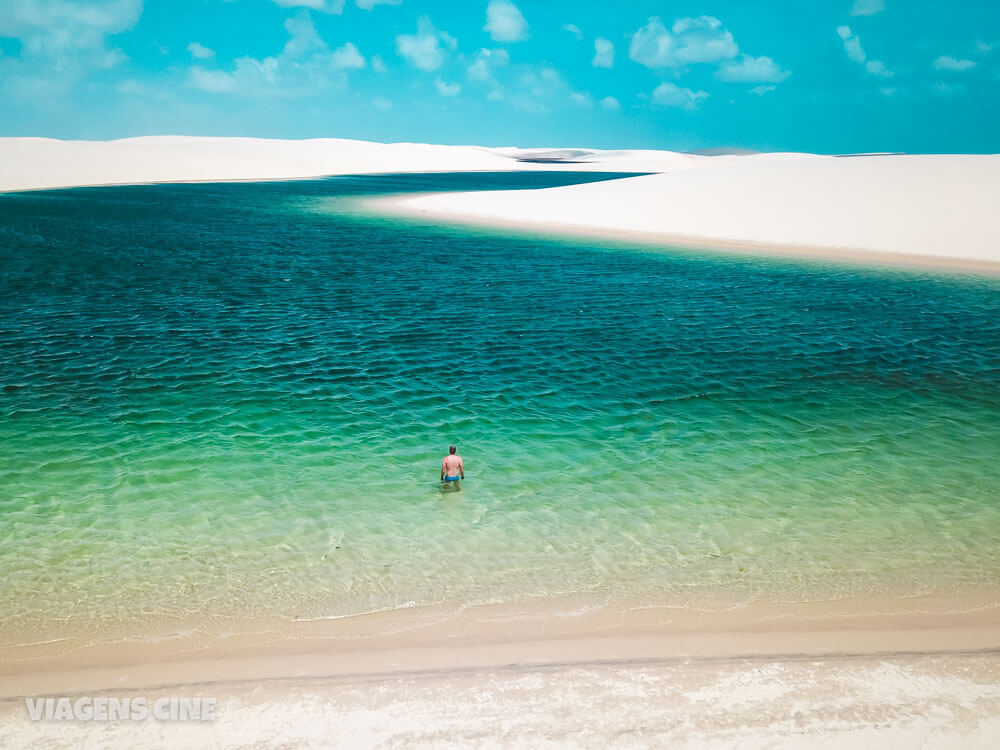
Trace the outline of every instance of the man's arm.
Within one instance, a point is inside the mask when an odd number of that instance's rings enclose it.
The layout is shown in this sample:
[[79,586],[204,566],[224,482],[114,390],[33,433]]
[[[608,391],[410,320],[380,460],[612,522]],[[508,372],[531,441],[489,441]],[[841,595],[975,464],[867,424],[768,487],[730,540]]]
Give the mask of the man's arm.
[[442,459],[441,471],[441,475],[440,477],[441,481],[443,481],[445,477],[446,464],[446,460]]
[[459,467],[461,479],[464,480],[464,468],[463,463],[461,458],[459,456]]

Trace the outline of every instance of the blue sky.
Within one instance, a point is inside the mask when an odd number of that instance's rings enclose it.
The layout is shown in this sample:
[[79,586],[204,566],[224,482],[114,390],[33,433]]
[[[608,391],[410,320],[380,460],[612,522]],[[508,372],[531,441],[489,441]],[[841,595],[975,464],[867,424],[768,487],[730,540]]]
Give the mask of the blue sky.
[[99,139],[152,134],[233,135],[292,138],[325,137],[495,145],[693,149],[736,147],[763,150],[961,152],[1000,152],[1000,4],[993,0],[758,0],[673,1],[461,0],[0,0],[0,134]]

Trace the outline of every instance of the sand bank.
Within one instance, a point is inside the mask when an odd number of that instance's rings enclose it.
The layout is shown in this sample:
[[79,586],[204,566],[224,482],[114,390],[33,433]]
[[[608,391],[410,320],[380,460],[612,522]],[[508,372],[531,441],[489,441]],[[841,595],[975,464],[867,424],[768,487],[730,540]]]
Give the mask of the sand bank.
[[680,246],[734,248],[842,257],[877,256],[880,260],[918,259],[933,265],[973,265],[1000,269],[1000,219],[993,204],[1000,193],[1000,156],[863,156],[847,158],[798,155],[716,156],[712,165],[596,183],[528,191],[500,191],[425,195],[397,201],[395,210],[432,218],[659,241]]
[[41,138],[0,138],[0,192],[78,186],[172,182],[289,179],[355,174],[535,170],[608,171],[639,172],[686,169],[694,165],[711,162],[711,158],[660,151],[601,151],[571,152],[547,149],[494,148],[401,143],[387,144],[341,139],[281,140],[276,139],[151,136],[108,141],[64,141]]
[[216,719],[212,722],[118,722],[28,721],[24,700],[0,701],[0,724],[10,747],[142,746],[147,747],[511,747],[732,747],[993,748],[1000,739],[1000,690],[995,677],[1000,660],[996,653],[981,652],[946,655],[904,654],[875,658],[863,656],[645,660],[542,665],[509,664],[495,667],[234,681],[216,680],[133,690],[121,688],[86,695],[145,700],[148,705],[161,698],[209,698],[215,701]]
[[[1000,631],[996,606],[957,612],[936,611],[938,606],[976,606],[974,602],[912,602],[892,612],[873,612],[871,602],[818,603],[792,614],[770,607],[720,611],[611,606],[598,611],[558,616],[550,603],[525,612],[486,606],[443,621],[419,612],[372,615],[355,622],[317,621],[296,624],[295,633],[247,633],[212,639],[189,634],[186,641],[127,641],[99,646],[91,654],[63,654],[34,660],[3,658],[0,724],[14,746],[142,743],[163,746],[210,745],[224,747],[277,742],[311,745],[402,743],[441,747],[497,744],[571,746],[739,746],[992,747],[1000,740]],[[128,698],[198,697],[215,699],[218,718],[213,722],[31,722],[23,697],[44,695]],[[401,617],[417,627],[386,627]]]
[[[58,638],[8,634],[0,648],[0,699],[15,687],[21,692],[46,692],[52,687],[43,681],[49,672],[72,673],[82,680],[77,689],[101,687],[101,670],[112,668],[116,684],[126,672],[142,683],[143,664],[193,661],[209,654],[214,660],[251,657],[286,659],[295,654],[326,654],[324,672],[381,671],[379,659],[371,660],[372,653],[410,654],[399,663],[422,669],[443,665],[470,667],[526,660],[541,663],[598,658],[664,658],[682,656],[711,657],[778,654],[888,653],[899,650],[929,652],[953,649],[1000,649],[1000,605],[995,592],[985,591],[974,595],[876,599],[856,598],[800,603],[678,603],[620,600],[608,602],[553,599],[515,604],[404,607],[355,615],[279,621],[258,618],[227,620],[207,615],[189,622],[171,620],[140,630],[90,632],[68,629]],[[271,676],[288,676],[280,666],[265,671]],[[258,666],[241,677],[261,672]],[[590,644],[580,650],[573,643]]]

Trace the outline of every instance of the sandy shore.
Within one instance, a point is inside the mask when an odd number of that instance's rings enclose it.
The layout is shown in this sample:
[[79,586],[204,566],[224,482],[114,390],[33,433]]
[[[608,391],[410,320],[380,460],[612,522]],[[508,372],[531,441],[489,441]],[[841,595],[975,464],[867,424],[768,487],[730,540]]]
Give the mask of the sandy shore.
[[395,216],[438,225],[459,224],[481,230],[488,230],[529,237],[574,237],[586,242],[598,241],[611,246],[641,247],[704,254],[720,254],[746,258],[769,257],[840,263],[863,267],[921,269],[993,276],[1000,276],[1000,260],[866,250],[859,248],[743,240],[738,241],[702,236],[608,228],[494,217],[486,218],[458,212],[423,203],[422,198],[438,198],[443,193],[370,198],[359,201],[359,210],[375,214]]
[[108,141],[65,141],[41,138],[0,138],[0,192],[83,186],[204,181],[242,181],[310,178],[336,175],[439,172],[496,171],[614,171],[629,172],[678,171],[713,163],[711,158],[664,151],[587,151],[585,159],[565,150],[504,148],[400,143],[388,144],[342,139],[280,140],[276,139],[151,136]]
[[148,747],[332,747],[412,746],[423,747],[733,747],[992,748],[1000,739],[1000,690],[995,679],[1000,660],[995,651],[945,654],[898,654],[876,658],[856,655],[823,657],[801,656],[595,661],[541,665],[518,663],[469,669],[439,668],[425,670],[278,679],[214,680],[133,690],[121,688],[88,695],[145,700],[148,705],[162,698],[206,698],[214,700],[216,720],[118,722],[28,721],[23,700],[0,701],[0,724],[9,747],[143,746]]
[[1000,156],[876,156],[847,158],[781,155],[729,157],[708,168],[633,177],[604,182],[538,190],[430,194],[381,203],[384,210],[436,219],[653,242],[678,246],[974,269],[1000,270],[1000,221],[992,205],[1000,190]]
[[[123,638],[82,644],[66,642],[3,650],[0,684],[0,724],[18,746],[39,742],[58,747],[93,742],[210,743],[224,747],[271,741],[323,744],[327,740],[455,746],[552,743],[556,746],[644,746],[650,743],[728,745],[738,739],[753,748],[777,744],[820,746],[854,740],[872,746],[992,746],[1000,737],[1000,611],[992,594],[960,600],[932,598],[891,603],[856,600],[701,610],[620,602],[590,609],[573,602],[481,607],[454,612],[417,609],[269,627],[178,633],[166,638]],[[218,703],[218,718],[211,723],[29,721],[25,696],[194,697],[210,697]]]

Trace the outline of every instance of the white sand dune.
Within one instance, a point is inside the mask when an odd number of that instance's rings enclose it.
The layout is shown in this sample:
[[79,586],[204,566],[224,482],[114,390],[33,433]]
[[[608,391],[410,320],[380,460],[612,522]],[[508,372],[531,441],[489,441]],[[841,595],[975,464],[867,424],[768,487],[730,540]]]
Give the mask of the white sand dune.
[[419,172],[553,170],[655,173],[624,179],[550,189],[426,195],[397,202],[397,209],[452,219],[591,233],[615,233],[693,245],[786,248],[814,251],[896,254],[938,262],[1000,263],[1000,216],[994,207],[1000,192],[1000,155],[873,155],[844,158],[792,153],[709,156],[650,150],[609,151],[562,148],[495,148],[321,139],[298,141],[243,138],[208,138],[155,136],[104,142],[0,137],[0,191],[96,185],[160,182],[289,179],[332,175]]
[[744,244],[837,251],[861,251],[1000,264],[1000,213],[996,208],[1000,192],[1000,156],[947,155],[835,157],[787,154],[703,158],[662,173],[603,182],[539,190],[424,195],[401,203],[409,211],[484,222],[522,224],[537,227],[636,234],[695,244]]
[[[668,152],[587,152],[587,161],[551,162],[543,159],[559,150],[475,147],[401,143],[388,144],[340,139],[282,140],[271,139],[152,136],[108,141],[64,141],[42,138],[0,138],[0,192],[77,186],[165,182],[309,178],[333,175],[429,172],[534,170],[556,169],[598,171],[660,171],[688,160],[698,161],[707,159]],[[520,161],[537,155],[544,161]]]
[[[107,141],[65,141],[43,138],[0,138],[0,192],[78,186],[167,182],[310,178],[334,175],[431,172],[556,170],[641,173],[686,171],[724,165],[730,157],[712,157],[657,150],[624,150],[610,151],[557,148],[497,148],[401,143],[388,144],[342,139],[282,140],[277,139],[153,136]],[[767,155],[777,159],[785,155]]]

